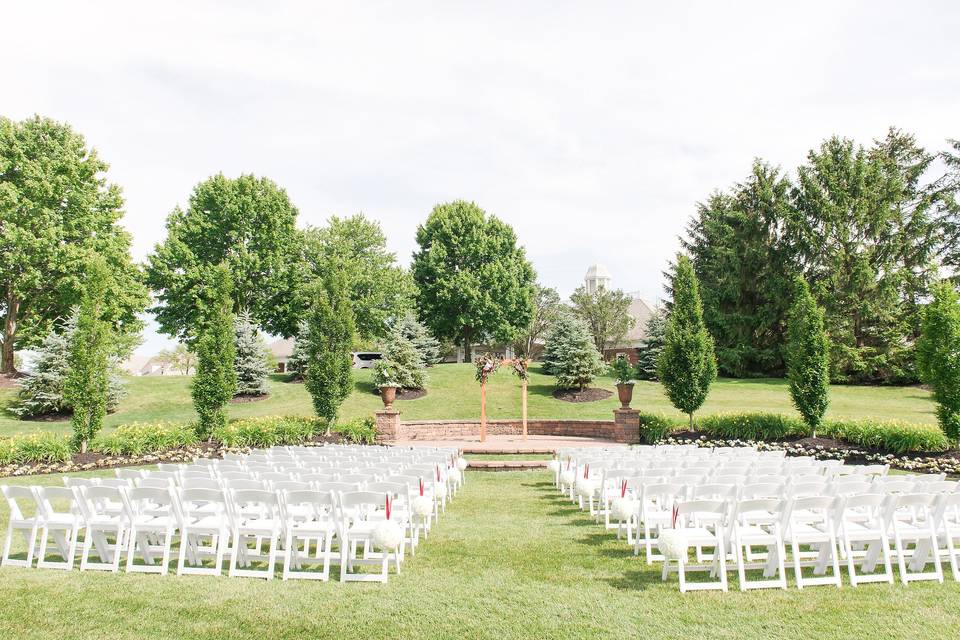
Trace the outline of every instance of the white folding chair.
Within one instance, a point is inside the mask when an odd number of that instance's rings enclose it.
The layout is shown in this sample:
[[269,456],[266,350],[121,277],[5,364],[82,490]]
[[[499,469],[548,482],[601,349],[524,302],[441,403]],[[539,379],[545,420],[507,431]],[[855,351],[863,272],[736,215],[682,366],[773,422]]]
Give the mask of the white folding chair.
[[[832,584],[839,588],[841,584],[835,529],[833,523],[834,498],[827,496],[806,496],[808,497],[793,498],[787,511],[784,540],[791,548],[796,581],[798,589],[814,585]],[[803,566],[814,566],[815,577],[803,577],[802,572]],[[801,546],[812,546],[817,550],[811,555],[801,551]],[[828,563],[832,563],[833,571],[832,575],[821,575],[826,572]],[[808,554],[816,557],[814,562],[803,561]]]
[[[772,498],[759,498],[755,499],[742,499],[734,504],[731,520],[731,534],[735,558],[737,563],[739,583],[741,590],[764,588],[787,588],[785,565],[785,548],[782,532],[783,500]],[[765,563],[752,563],[747,560],[754,546],[766,547]],[[746,570],[763,568],[765,580],[748,580]]]
[[[862,494],[845,497],[839,510],[839,535],[847,565],[850,582],[854,587],[861,583],[878,582],[894,583],[887,532],[887,524],[884,517],[886,497],[880,494]],[[877,564],[880,559],[885,570],[881,573],[875,571]],[[856,572],[859,559],[861,573]]]
[[[333,541],[336,535],[336,502],[332,494],[308,489],[283,491],[281,505],[285,535],[283,569],[282,580],[295,579],[315,579],[328,581]],[[310,563],[310,545],[315,539],[317,546],[316,559],[321,560],[321,569],[317,571],[303,570],[303,565]]]
[[[893,494],[888,497],[887,523],[892,530],[895,552],[902,582],[906,585],[911,581],[926,580],[935,580],[942,583],[943,579],[936,526],[934,520],[934,507],[936,496],[932,494]],[[934,567],[933,571],[925,571],[925,565],[932,560]],[[911,562],[908,569],[907,559]],[[910,549],[911,544],[915,545]]]
[[[82,519],[76,493],[77,489],[64,487],[39,487],[35,493],[38,500],[38,511],[41,519],[40,542],[37,564],[37,568],[46,568],[70,570],[73,568],[79,531],[82,526]],[[46,560],[46,556],[49,551],[48,542],[51,537],[54,542],[54,547],[63,560],[57,561]],[[65,509],[60,508],[61,504],[65,504]]]
[[[173,539],[179,519],[170,489],[137,487],[121,490],[126,515],[130,526],[127,545],[126,572],[158,573],[162,575],[167,573],[170,559]],[[145,564],[135,564],[138,551]],[[156,555],[160,554],[160,565],[156,564]]]
[[[36,506],[39,502],[35,494],[35,488],[30,487],[1,485],[0,488],[8,504],[9,510],[8,528],[3,550],[2,560],[0,566],[12,566],[31,567],[36,547],[37,537],[40,525],[41,515]],[[15,532],[19,532],[25,539],[27,547],[26,552],[26,558],[22,560],[10,557]],[[34,515],[26,515],[32,512]]]
[[[279,510],[279,501],[275,492],[260,490],[233,490],[230,496],[233,525],[233,541],[230,562],[229,576],[273,579],[279,540],[282,530],[282,520]],[[266,562],[266,569],[238,568],[241,563],[246,567],[252,567],[254,562]],[[267,555],[262,554],[261,541],[269,544]],[[256,545],[253,550],[249,546],[251,538]]]
[[[386,500],[384,494],[362,491],[356,491],[341,494],[339,504],[341,523],[340,529],[341,541],[340,575],[341,582],[352,581],[369,581],[388,582],[388,565],[390,554],[381,552],[374,558],[369,556],[375,528],[382,520],[376,513]],[[380,566],[380,573],[366,573],[354,571],[354,567],[368,565]],[[399,569],[399,556],[395,555],[398,571]],[[363,554],[357,558],[361,545]]]
[[[714,561],[704,565],[690,564],[683,553],[677,558],[665,558],[662,573],[662,580],[667,581],[673,562],[676,563],[681,593],[692,590],[718,590],[727,591],[728,587],[726,567],[726,545],[724,541],[724,527],[722,523],[711,526],[711,523],[717,522],[728,510],[725,502],[717,500],[697,500],[680,503],[677,507],[677,526],[687,547],[711,547],[715,550],[712,555]],[[709,571],[718,580],[703,582],[687,582],[685,573],[689,571]],[[665,532],[661,528],[661,536]]]
[[[124,504],[119,488],[103,486],[80,487],[80,505],[84,518],[84,540],[81,554],[80,571],[95,570],[118,572],[125,545],[128,523],[126,514],[121,508],[119,512],[115,506]],[[90,560],[91,549],[96,551],[99,562]]]
[[[178,556],[177,575],[221,575],[230,537],[230,517],[228,501],[223,489],[197,488],[184,488],[179,496],[180,526],[180,547]],[[203,566],[203,562],[208,559],[213,559],[213,567]]]

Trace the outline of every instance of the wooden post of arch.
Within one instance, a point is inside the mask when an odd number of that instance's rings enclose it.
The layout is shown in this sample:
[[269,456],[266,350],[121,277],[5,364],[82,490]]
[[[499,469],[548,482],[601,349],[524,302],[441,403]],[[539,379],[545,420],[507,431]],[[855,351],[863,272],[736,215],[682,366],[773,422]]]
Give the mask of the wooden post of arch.
[[522,436],[524,441],[526,441],[528,436],[527,421],[527,379],[522,379],[522,386],[521,384],[522,392]]
[[486,411],[485,407],[486,403],[486,378],[481,383],[481,413],[480,436],[480,443],[485,442],[486,438],[486,421]]

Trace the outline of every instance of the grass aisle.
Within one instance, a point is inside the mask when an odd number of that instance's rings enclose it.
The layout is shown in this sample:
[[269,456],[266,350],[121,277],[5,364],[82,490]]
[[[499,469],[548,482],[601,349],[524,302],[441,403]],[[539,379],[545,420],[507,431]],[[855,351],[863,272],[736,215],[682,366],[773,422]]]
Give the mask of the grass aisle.
[[[656,568],[647,568],[630,550],[555,493],[546,471],[499,473],[469,472],[468,482],[428,542],[387,585],[288,582],[198,577],[168,577],[8,569],[0,570],[0,638],[470,638],[695,637],[728,638],[955,638],[960,630],[960,587],[949,578],[945,584],[869,585],[839,590],[824,587],[776,592],[678,594],[675,581],[663,586]],[[6,512],[0,512],[0,528],[6,529]]]

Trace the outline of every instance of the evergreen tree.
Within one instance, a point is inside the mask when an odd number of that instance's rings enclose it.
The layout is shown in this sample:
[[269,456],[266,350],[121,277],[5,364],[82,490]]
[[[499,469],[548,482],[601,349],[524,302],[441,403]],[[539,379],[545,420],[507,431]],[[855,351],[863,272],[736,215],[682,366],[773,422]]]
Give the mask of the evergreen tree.
[[69,342],[67,359],[69,368],[64,388],[64,399],[73,411],[72,422],[74,446],[85,453],[89,443],[100,430],[107,410],[109,360],[112,347],[112,332],[110,324],[105,317],[105,306],[104,299],[110,288],[110,273],[104,260],[100,258],[91,261],[84,279],[85,287],[81,296],[76,325]]
[[231,292],[232,284],[230,272],[224,264],[208,270],[208,275],[198,294],[198,327],[194,330],[199,337],[196,343],[197,362],[196,373],[193,379],[191,393],[198,416],[197,435],[202,439],[210,439],[214,430],[226,424],[225,406],[237,389],[237,380],[235,368],[235,339]]
[[319,280],[311,287],[309,295],[313,302],[307,317],[309,328],[306,341],[307,365],[305,385],[311,396],[316,415],[326,419],[328,436],[336,421],[340,406],[352,389],[352,361],[351,352],[354,336],[353,317],[343,278],[336,272],[324,280]]
[[[31,371],[19,381],[20,388],[15,401],[7,410],[21,418],[69,413],[72,409],[64,397],[64,391],[69,368],[68,355],[70,342],[77,326],[78,310],[75,308],[64,322],[49,333],[39,348]],[[121,371],[116,357],[112,356],[109,361],[107,407],[108,412],[115,410],[126,391]]]
[[602,374],[606,369],[602,357],[597,349],[590,331],[583,321],[569,313],[563,313],[556,321],[548,336],[545,348],[545,367],[557,378],[556,383],[559,388],[569,388],[578,387],[581,391],[598,375]]
[[234,324],[235,334],[235,367],[237,381],[236,396],[259,396],[268,394],[267,379],[270,371],[268,363],[267,346],[248,312],[242,312],[237,316]]
[[301,321],[298,331],[294,340],[292,351],[287,363],[287,372],[293,374],[292,379],[297,380],[302,380],[305,378],[307,366],[307,345],[309,342],[309,323],[305,321]]
[[[391,334],[399,332],[399,334],[409,340],[417,351],[424,366],[428,367],[441,362],[441,350],[439,341],[430,333],[428,329],[411,314],[407,314],[396,323]],[[393,335],[388,337],[392,339]]]
[[648,319],[645,325],[645,337],[642,344],[637,350],[636,378],[640,380],[657,380],[657,364],[663,348],[667,320],[668,316],[665,308],[659,306]]
[[926,308],[923,315],[922,334],[917,346],[918,369],[924,382],[932,387],[937,407],[937,417],[943,433],[954,442],[960,441],[960,298],[955,287],[948,281],[933,285],[933,299]]
[[781,352],[786,314],[789,304],[790,273],[795,269],[792,258],[794,252],[785,223],[793,216],[789,182],[779,169],[757,160],[748,179],[734,186],[730,193],[715,193],[698,206],[696,215],[687,228],[688,238],[681,243],[692,261],[700,286],[706,327],[715,340],[718,368],[723,374],[735,377],[782,375],[783,359]]
[[690,258],[680,254],[677,261],[675,272],[671,285],[673,293],[673,302],[666,329],[663,348],[658,364],[658,375],[673,406],[689,416],[690,427],[693,428],[693,414],[705,402],[711,383],[716,379],[717,369],[713,341],[704,324],[702,304],[699,294],[697,281]]
[[815,436],[829,403],[829,359],[830,343],[824,327],[824,312],[816,303],[805,280],[798,276],[795,283],[794,301],[788,317],[786,354],[787,375],[793,403]]
[[392,332],[387,341],[382,359],[377,362],[374,379],[376,386],[397,386],[403,389],[423,389],[425,382],[424,365],[419,351],[414,344],[399,328]]

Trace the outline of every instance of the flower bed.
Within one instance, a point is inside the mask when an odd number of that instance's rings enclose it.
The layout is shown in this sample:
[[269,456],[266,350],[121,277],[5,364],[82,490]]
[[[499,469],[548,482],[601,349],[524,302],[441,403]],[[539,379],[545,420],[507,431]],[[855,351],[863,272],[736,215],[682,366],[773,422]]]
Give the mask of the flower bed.
[[320,446],[327,443],[347,442],[372,444],[376,438],[373,418],[357,419],[335,425],[330,436],[325,436],[326,424],[319,419],[300,416],[271,416],[237,420],[216,431],[211,442],[200,443],[191,425],[157,423],[122,425],[112,433],[95,437],[89,452],[81,454],[72,451],[69,436],[45,433],[23,434],[0,440],[0,477],[56,473],[72,473],[97,469],[165,462],[187,462],[195,458],[222,457],[225,453],[281,445]]

